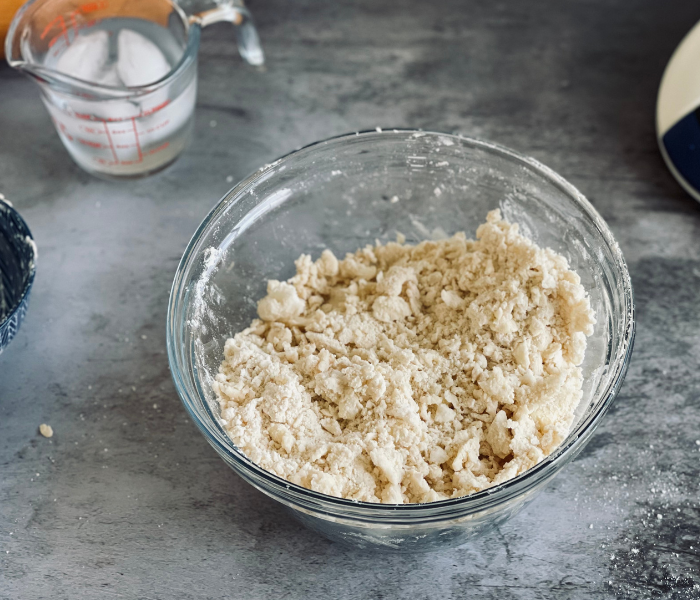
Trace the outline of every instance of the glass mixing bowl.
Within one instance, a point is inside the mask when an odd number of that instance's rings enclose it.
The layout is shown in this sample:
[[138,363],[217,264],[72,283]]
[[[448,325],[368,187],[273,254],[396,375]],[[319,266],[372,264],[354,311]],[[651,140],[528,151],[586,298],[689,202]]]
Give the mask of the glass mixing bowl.
[[[422,551],[459,545],[511,517],[533,498],[585,445],[621,387],[631,353],[634,335],[634,307],[629,273],[617,242],[596,210],[572,185],[538,162],[492,143],[438,133],[393,130],[352,134],[312,144],[260,169],[231,190],[207,216],[191,240],[178,267],[170,297],[167,326],[168,355],[176,388],[190,416],[224,461],[247,482],[287,507],[298,520],[332,540],[364,547],[377,547],[397,551]],[[285,280],[295,273],[293,261],[304,252],[316,257],[327,247],[340,257],[378,239],[387,243],[401,231],[410,243],[463,231],[471,238],[490,210],[497,207],[530,238],[565,255],[587,289],[598,320],[586,352],[583,397],[569,436],[554,453],[525,473],[499,486],[465,497],[425,504],[391,505],[356,502],[325,495],[294,485],[255,465],[235,447],[218,422],[219,409],[211,385],[223,356],[224,341],[256,318],[256,302],[265,295],[267,279]]]

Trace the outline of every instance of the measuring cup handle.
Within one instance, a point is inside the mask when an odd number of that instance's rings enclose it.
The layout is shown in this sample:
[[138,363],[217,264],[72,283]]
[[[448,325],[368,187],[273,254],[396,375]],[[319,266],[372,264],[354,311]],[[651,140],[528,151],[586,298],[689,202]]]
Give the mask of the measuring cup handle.
[[[252,16],[241,0],[216,0],[215,5],[209,9],[194,13],[189,18],[190,22],[198,24],[202,28],[214,23],[226,21],[235,25],[239,52],[241,56],[245,61],[254,66],[260,66],[264,64],[264,54],[258,33],[253,22]],[[201,1],[195,3],[201,5]],[[205,4],[212,4],[210,1]]]

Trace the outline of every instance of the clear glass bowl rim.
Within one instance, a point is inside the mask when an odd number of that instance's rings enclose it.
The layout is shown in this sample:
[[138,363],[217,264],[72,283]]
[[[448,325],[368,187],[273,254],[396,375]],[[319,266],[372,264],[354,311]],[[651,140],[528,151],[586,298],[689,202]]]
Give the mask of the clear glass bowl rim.
[[[634,345],[635,329],[635,309],[630,275],[622,253],[606,223],[593,206],[577,188],[551,169],[538,161],[499,144],[467,136],[407,128],[378,128],[340,135],[317,141],[293,151],[264,166],[239,182],[214,206],[193,235],[179,263],[170,293],[167,317],[166,341],[171,374],[178,394],[189,415],[207,439],[247,481],[262,480],[267,487],[266,493],[287,505],[304,511],[319,512],[360,521],[410,523],[417,518],[441,520],[456,515],[465,516],[503,504],[523,494],[551,477],[582,449],[615,398],[625,377]],[[250,190],[269,177],[275,168],[296,157],[357,139],[408,133],[415,135],[448,137],[457,143],[500,155],[533,171],[559,188],[574,200],[595,225],[614,257],[614,269],[622,281],[622,298],[625,308],[623,334],[610,367],[612,373],[606,388],[592,402],[604,396],[596,411],[580,421],[562,444],[541,462],[514,478],[494,487],[462,497],[421,504],[417,503],[397,505],[364,502],[334,497],[299,486],[277,476],[257,465],[240,452],[210,416],[204,417],[196,410],[197,401],[206,406],[207,402],[198,389],[200,383],[192,373],[195,385],[189,388],[183,376],[175,344],[177,327],[182,325],[174,320],[184,296],[184,278],[196,257],[200,241],[216,223],[218,217]]]

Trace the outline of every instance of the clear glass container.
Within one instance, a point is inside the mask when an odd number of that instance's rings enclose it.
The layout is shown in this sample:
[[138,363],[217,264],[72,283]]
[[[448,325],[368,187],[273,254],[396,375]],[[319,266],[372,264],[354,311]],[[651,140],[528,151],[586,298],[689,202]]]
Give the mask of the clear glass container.
[[[172,287],[167,324],[167,343],[171,370],[178,393],[195,423],[226,463],[247,482],[287,507],[298,520],[332,540],[364,547],[378,547],[395,551],[422,551],[459,545],[508,519],[529,502],[585,445],[621,387],[631,353],[634,335],[634,307],[629,273],[618,245],[598,212],[573,186],[539,162],[488,142],[437,133],[396,130],[345,135],[303,148],[259,170],[232,189],[203,221],[183,255]],[[569,436],[553,454],[525,473],[499,486],[465,497],[426,504],[390,505],[355,502],[328,496],[292,484],[251,463],[235,446],[218,423],[218,406],[210,385],[223,357],[223,342],[256,318],[256,301],[264,296],[267,279],[283,280],[295,274],[293,260],[304,252],[315,258],[327,247],[340,257],[378,239],[386,243],[401,232],[411,242],[464,230],[471,238],[488,211],[496,207],[541,246],[547,246],[566,256],[588,290],[598,320],[583,363],[584,394]]]
[[30,0],[15,15],[7,36],[5,47],[8,64],[34,78],[41,90],[41,96],[62,142],[74,161],[89,173],[108,179],[128,179],[142,177],[160,171],[175,161],[185,148],[191,133],[197,88],[197,57],[202,27],[223,20],[236,26],[240,54],[250,64],[261,65],[265,60],[250,14],[240,0],[189,0],[183,3],[189,14],[175,0]]

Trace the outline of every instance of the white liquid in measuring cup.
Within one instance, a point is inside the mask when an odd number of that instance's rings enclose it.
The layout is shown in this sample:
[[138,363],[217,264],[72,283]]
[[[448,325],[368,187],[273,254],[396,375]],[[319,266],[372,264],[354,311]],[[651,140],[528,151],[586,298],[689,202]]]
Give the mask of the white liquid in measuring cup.
[[[78,98],[54,89],[45,89],[43,99],[66,147],[78,164],[93,172],[117,176],[135,176],[155,171],[173,161],[185,146],[191,125],[196,96],[196,71],[192,76],[167,83],[154,92],[143,95],[137,94],[127,98],[112,98],[98,101]],[[44,66],[90,83],[109,86],[122,90],[154,83],[169,73],[182,57],[184,49],[169,30],[154,23],[139,19],[112,18],[103,20],[91,27],[78,30],[70,39],[59,40],[47,55]]]

